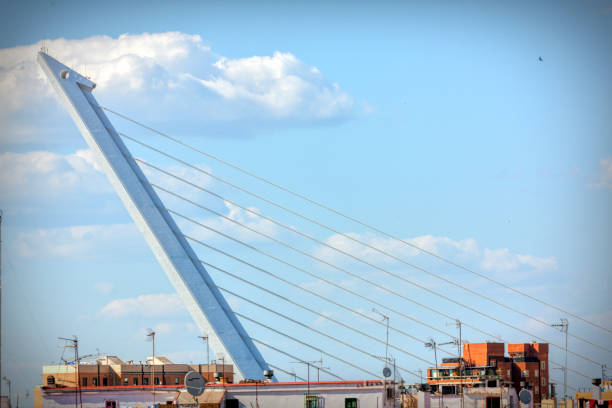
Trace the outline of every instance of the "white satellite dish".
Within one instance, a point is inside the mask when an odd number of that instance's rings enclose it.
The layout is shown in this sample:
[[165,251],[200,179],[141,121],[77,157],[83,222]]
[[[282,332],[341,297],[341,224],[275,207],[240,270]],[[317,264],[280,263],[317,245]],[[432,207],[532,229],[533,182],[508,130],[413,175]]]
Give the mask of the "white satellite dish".
[[194,371],[189,371],[185,376],[184,383],[188,393],[194,396],[198,396],[202,394],[205,388],[206,382],[202,376],[198,373]]
[[388,367],[384,367],[382,372],[384,377],[387,378],[391,377],[392,373],[391,369]]

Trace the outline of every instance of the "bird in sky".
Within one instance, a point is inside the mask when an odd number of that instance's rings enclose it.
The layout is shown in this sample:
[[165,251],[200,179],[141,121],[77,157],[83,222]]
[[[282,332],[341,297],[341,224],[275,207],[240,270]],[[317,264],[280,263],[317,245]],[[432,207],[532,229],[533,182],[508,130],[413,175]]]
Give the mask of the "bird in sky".
[[543,62],[543,60],[541,56],[537,58],[539,59],[538,60],[541,62]]

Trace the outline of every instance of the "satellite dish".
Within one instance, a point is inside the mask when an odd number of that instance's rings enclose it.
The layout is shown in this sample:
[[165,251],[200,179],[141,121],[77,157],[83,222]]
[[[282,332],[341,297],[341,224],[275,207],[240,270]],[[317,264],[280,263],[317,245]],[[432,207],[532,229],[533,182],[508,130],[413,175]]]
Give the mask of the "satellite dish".
[[198,396],[202,394],[205,388],[206,382],[202,376],[198,373],[194,371],[189,371],[185,376],[184,382],[188,393],[194,396]]
[[391,376],[392,372],[390,368],[388,367],[384,367],[382,372],[384,377],[387,378],[389,378]]
[[531,393],[531,392],[526,389],[522,389],[519,393],[519,397],[520,401],[524,404],[528,404],[530,403],[532,398]]

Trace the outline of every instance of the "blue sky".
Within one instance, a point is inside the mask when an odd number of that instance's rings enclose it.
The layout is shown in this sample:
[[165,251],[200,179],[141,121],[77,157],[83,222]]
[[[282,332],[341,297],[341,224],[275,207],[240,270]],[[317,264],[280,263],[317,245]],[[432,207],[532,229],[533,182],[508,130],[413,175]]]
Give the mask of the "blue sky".
[[[0,141],[0,206],[5,212],[3,227],[3,374],[13,378],[14,389],[23,393],[39,381],[40,365],[59,361],[58,336],[79,335],[83,354],[101,352],[141,361],[150,353],[143,334],[146,327],[157,327],[159,352],[181,362],[204,360],[197,330],[106,180],[89,155],[86,145],[33,60],[43,39],[51,54],[91,77],[98,85],[94,94],[99,102],[270,179],[581,316],[611,328],[610,284],[612,223],[612,3],[607,1],[531,2],[405,2],[312,4],[240,3],[139,2],[91,5],[62,1],[41,3],[7,3],[0,19],[0,120],[3,129]],[[565,316],[426,257],[199,156],[171,146],[161,139],[110,115],[117,129],[173,152],[213,172],[339,229],[543,319],[554,323]],[[150,152],[128,143],[136,156],[200,182],[224,196],[373,261],[382,267],[488,312],[552,342],[562,343],[561,334],[347,242]],[[377,281],[505,339],[522,342],[532,338],[388,277],[201,193],[150,173],[151,177],[219,211],[316,255]],[[270,243],[159,193],[166,204],[297,264],[317,272],[454,334],[446,319]],[[187,224],[184,229],[225,250],[368,312],[373,304],[326,287],[318,281]],[[327,314],[384,337],[384,328],[360,320],[197,246],[202,258],[309,304]],[[376,373],[380,365],[234,299],[229,299],[235,309],[355,360]],[[316,317],[291,308],[212,270],[218,283],[339,336],[353,336]],[[305,359],[316,360],[321,356],[245,322],[248,332]],[[420,337],[448,341],[446,336],[392,314],[390,323]],[[606,346],[612,337],[570,318],[570,332]],[[571,338],[570,348],[610,365],[610,354]],[[419,343],[391,334],[391,342],[432,361],[433,355]],[[262,347],[268,361],[306,375],[303,368]],[[345,378],[365,375],[324,356],[324,363]],[[595,365],[570,357],[571,367],[593,377],[601,372]],[[385,353],[382,345],[355,337],[354,342],[374,353]],[[416,370],[427,365],[399,353],[403,367]],[[465,337],[474,342],[486,340],[482,334],[466,328]],[[587,386],[586,379],[570,374],[572,386]],[[551,359],[562,362],[562,353],[553,349]],[[554,370],[550,376],[559,381],[562,372]],[[168,303],[164,311],[152,306]]]

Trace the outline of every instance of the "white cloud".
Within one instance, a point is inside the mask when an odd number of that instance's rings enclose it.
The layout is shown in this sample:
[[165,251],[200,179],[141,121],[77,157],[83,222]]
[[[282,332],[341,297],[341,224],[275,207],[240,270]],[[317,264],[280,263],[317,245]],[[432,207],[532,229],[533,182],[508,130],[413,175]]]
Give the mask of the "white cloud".
[[[238,59],[225,58],[212,52],[199,35],[190,35],[178,32],[161,33],[124,34],[116,38],[105,36],[95,36],[79,40],[55,39],[44,41],[51,55],[58,60],[90,77],[97,84],[95,95],[100,102],[124,112],[128,112],[144,120],[175,121],[176,127],[187,128],[199,128],[198,124],[216,122],[226,124],[247,118],[251,128],[254,123],[307,122],[345,118],[353,112],[353,99],[336,85],[330,82],[314,67],[309,66],[291,54],[278,52],[270,56],[256,56]],[[11,118],[5,122],[7,131],[3,141],[17,144],[36,140],[41,141],[52,125],[57,125],[58,118],[66,121],[66,114],[58,114],[58,104],[51,102],[55,94],[35,59],[41,45],[39,43],[0,50],[0,119]]]
[[599,163],[599,171],[594,181],[588,186],[595,189],[612,189],[612,157],[602,158]]
[[121,257],[134,248],[135,243],[142,245],[143,240],[138,238],[140,235],[133,224],[114,224],[110,225],[84,225],[46,229],[39,229],[29,232],[19,233],[13,247],[20,257],[35,257],[41,259],[45,257],[54,257],[80,259],[105,258],[109,252]]
[[[513,271],[526,270],[538,272],[544,272],[557,269],[557,260],[553,257],[543,258],[528,254],[514,254],[508,248],[498,249],[481,248],[477,241],[472,238],[457,240],[447,237],[439,237],[431,235],[424,235],[412,238],[404,238],[403,240],[419,248],[470,266],[477,266],[489,272],[502,273]],[[351,237],[398,258],[417,265],[424,265],[420,262],[427,257],[418,250],[394,239],[380,237],[369,233],[365,234],[347,233]],[[326,243],[333,247],[365,260],[370,263],[381,265],[404,265],[398,261],[375,250],[364,246],[337,233],[327,238]],[[320,246],[315,249],[316,256],[337,264],[339,263],[356,262],[332,249],[324,246]],[[415,261],[418,256],[419,262]]]
[[[270,221],[266,220],[251,212],[242,209],[226,201],[223,202],[227,210],[225,216],[252,229],[273,237],[277,236],[279,232],[279,227]],[[195,219],[195,221],[240,240],[251,242],[259,242],[269,240],[267,238],[248,230],[237,224],[221,217],[215,217],[213,218]],[[175,218],[184,234],[200,240],[214,240],[223,239],[216,233],[193,223],[176,216]],[[256,213],[260,212],[257,208],[252,207],[246,207]]]
[[489,271],[499,271],[504,272],[513,271],[525,266],[530,267],[536,270],[553,270],[557,268],[557,260],[553,257],[543,258],[539,258],[532,255],[518,254],[513,254],[506,248],[492,250],[485,247],[483,256],[480,264],[483,269]]
[[[170,316],[178,314],[184,311],[185,307],[177,293],[169,294],[162,293],[158,294],[152,294],[140,295],[134,298],[125,298],[113,300],[107,304],[97,313],[99,317],[120,318],[129,316],[144,317],[155,317]],[[160,324],[156,330],[171,330],[170,326]]]
[[223,57],[214,64],[217,71],[208,79],[193,78],[200,83],[228,100],[250,102],[260,106],[275,116],[282,117],[298,116],[308,118],[312,117],[325,119],[349,114],[354,103],[351,97],[340,90],[338,84],[330,84],[316,68],[308,66],[289,53],[274,52],[273,56],[257,56],[232,60]]
[[[148,166],[138,162],[139,165],[150,182],[181,196],[200,203],[200,200],[211,197],[205,192],[189,184],[174,177],[170,176]],[[156,166],[161,168],[165,171],[188,182],[203,188],[208,189],[212,185],[214,180],[204,172],[213,174],[211,168],[204,164],[195,164],[193,165],[203,171],[199,171],[191,167],[175,165],[165,166]],[[168,196],[165,192],[158,190],[159,195]],[[182,203],[190,206],[192,205],[184,202]]]
[[[362,245],[352,239],[363,242],[379,250],[403,259],[418,256],[421,252],[415,248],[393,239],[381,237],[371,233],[362,234],[354,233],[346,233],[351,239],[339,234],[332,235],[325,241],[328,245],[367,260],[368,262],[388,264],[397,262],[391,258],[374,249]],[[424,235],[412,238],[407,238],[403,240],[417,247],[436,254],[450,254],[466,256],[478,256],[480,250],[476,241],[472,238],[458,241],[445,237],[438,237],[430,235]],[[321,246],[315,250],[315,255],[324,259],[340,262],[351,259],[335,250],[325,246]]]
[[93,158],[92,153],[88,150],[79,150],[74,153],[65,155],[53,153],[48,151],[36,151],[24,153],[17,153],[7,152],[0,154],[0,185],[3,191],[4,198],[29,198],[45,196],[50,197],[60,197],[68,193],[89,193],[110,192],[110,186],[104,174],[100,172],[99,167]]

